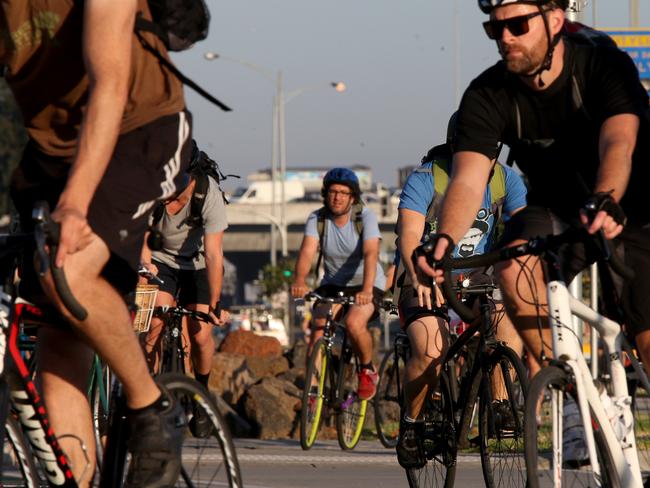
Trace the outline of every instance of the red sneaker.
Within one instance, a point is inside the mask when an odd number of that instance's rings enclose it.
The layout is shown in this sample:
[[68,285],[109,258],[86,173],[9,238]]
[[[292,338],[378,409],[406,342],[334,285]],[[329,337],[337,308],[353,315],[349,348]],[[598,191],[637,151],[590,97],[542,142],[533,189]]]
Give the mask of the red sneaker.
[[370,400],[375,396],[376,392],[376,386],[378,382],[378,374],[376,371],[372,371],[364,367],[359,374],[358,372],[358,388],[357,392],[358,396],[361,400]]

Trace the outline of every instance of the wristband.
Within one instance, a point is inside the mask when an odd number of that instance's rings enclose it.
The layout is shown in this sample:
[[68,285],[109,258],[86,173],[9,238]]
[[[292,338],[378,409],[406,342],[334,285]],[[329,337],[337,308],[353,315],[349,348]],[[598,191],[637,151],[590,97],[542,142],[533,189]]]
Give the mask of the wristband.
[[220,316],[221,308],[221,302],[219,301],[217,301],[214,307],[210,307],[210,309],[214,314],[214,315],[218,317]]

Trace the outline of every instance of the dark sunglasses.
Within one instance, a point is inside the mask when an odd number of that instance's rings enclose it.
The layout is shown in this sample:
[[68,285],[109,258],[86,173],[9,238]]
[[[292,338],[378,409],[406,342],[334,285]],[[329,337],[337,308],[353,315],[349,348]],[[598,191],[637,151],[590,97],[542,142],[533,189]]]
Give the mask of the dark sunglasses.
[[538,11],[533,13],[525,15],[513,17],[502,20],[492,20],[484,22],[483,26],[488,37],[493,40],[499,40],[503,37],[503,32],[506,27],[511,34],[517,37],[525,34],[529,32],[529,20],[537,16],[542,15],[542,12]]

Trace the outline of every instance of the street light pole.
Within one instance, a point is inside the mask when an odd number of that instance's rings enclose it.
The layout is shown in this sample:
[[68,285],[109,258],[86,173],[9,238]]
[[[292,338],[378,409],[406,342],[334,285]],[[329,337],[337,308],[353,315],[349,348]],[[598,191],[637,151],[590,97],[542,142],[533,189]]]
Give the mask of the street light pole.
[[[277,107],[278,117],[278,131],[279,139],[278,143],[279,149],[280,175],[280,190],[281,194],[280,209],[280,220],[285,236],[287,235],[286,202],[285,184],[286,182],[286,136],[285,107],[288,102],[305,92],[325,87],[323,84],[319,84],[305,87],[292,91],[285,95],[282,85],[282,79],[281,72],[278,73],[278,92],[276,97],[279,102]],[[345,83],[340,82],[330,82],[327,86],[334,88],[336,92],[341,93],[345,91],[346,87]],[[283,257],[287,257],[286,248],[282,255]]]

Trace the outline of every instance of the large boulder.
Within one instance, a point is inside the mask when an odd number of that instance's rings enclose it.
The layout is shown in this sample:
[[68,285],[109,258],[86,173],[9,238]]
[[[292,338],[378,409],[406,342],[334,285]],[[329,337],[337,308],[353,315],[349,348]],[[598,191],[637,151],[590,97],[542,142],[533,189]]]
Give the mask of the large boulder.
[[212,392],[219,411],[226,423],[233,437],[251,437],[254,428],[232,408],[220,395],[216,395],[215,392]]
[[223,397],[225,401],[234,406],[243,395],[247,388],[257,382],[257,378],[247,365],[245,356],[221,352],[217,352],[213,357],[212,368],[209,384],[210,388]]
[[246,363],[248,367],[252,372],[255,377],[260,378],[279,375],[289,370],[289,361],[284,357],[277,357],[270,358],[250,356],[246,358]]
[[249,421],[256,427],[257,435],[260,439],[276,439],[290,437],[295,430],[298,417],[295,413],[300,410],[301,398],[301,391],[290,382],[273,377],[268,377],[263,379],[257,384],[249,388],[243,398],[244,411]]
[[229,333],[222,342],[219,347],[220,352],[250,356],[268,358],[277,358],[281,357],[283,352],[281,344],[276,338],[257,335],[253,332],[242,329]]

